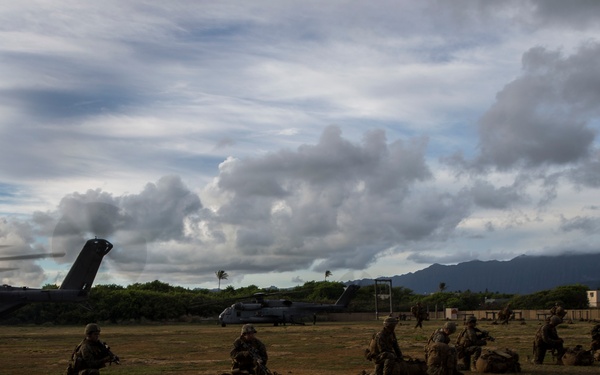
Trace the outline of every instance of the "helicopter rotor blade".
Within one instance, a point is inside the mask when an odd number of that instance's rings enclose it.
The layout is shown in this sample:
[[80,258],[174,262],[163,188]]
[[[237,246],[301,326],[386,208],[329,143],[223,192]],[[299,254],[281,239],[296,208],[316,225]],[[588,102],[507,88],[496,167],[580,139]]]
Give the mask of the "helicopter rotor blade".
[[6,272],[11,271],[18,270],[18,268],[0,268],[0,272]]
[[16,255],[6,256],[0,257],[0,261],[19,260],[32,259],[53,258],[57,258],[62,257],[66,255],[65,253],[39,253],[37,254],[30,254]]

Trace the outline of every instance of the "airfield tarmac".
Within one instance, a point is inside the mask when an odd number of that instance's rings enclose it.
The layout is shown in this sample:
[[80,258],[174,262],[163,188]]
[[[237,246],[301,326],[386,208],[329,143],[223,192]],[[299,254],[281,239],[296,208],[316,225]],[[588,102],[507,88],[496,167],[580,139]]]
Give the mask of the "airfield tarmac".
[[[114,353],[120,356],[122,365],[113,365],[101,371],[103,375],[114,374],[209,374],[214,375],[228,372],[230,368],[229,352],[233,341],[239,334],[241,326],[237,325],[222,327],[211,324],[106,325],[102,326],[101,340],[106,341]],[[358,375],[363,370],[372,371],[372,363],[364,359],[363,353],[372,334],[381,328],[382,322],[373,320],[366,322],[320,322],[316,325],[296,326],[285,326],[257,325],[258,337],[266,344],[269,355],[268,368],[280,374],[315,375]],[[20,375],[25,373],[44,374],[63,374],[73,349],[82,338],[84,326],[0,326],[0,375]],[[518,351],[523,374],[597,374],[600,370],[600,364],[586,367],[555,366],[549,353],[543,366],[533,366],[526,360],[531,356],[532,342],[541,321],[511,322],[508,326],[493,325],[488,321],[480,321],[478,327],[489,331],[497,340],[487,346],[495,348],[509,348]],[[404,322],[395,329],[403,354],[423,359],[423,348],[433,330],[442,326],[444,321],[424,321],[424,329],[414,329],[411,321]],[[590,332],[594,322],[578,322],[559,326],[558,333],[564,339],[566,348],[579,344],[588,349],[591,343]],[[455,340],[458,332],[450,337]]]

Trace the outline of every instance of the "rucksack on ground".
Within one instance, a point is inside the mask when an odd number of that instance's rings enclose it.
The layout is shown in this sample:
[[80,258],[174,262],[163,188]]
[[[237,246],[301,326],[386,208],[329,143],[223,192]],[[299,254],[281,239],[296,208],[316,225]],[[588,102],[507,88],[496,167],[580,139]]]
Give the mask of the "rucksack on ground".
[[475,364],[475,370],[479,373],[516,373],[521,372],[518,353],[510,349],[506,348],[507,349],[483,349],[481,354]]
[[584,350],[581,345],[578,345],[573,348],[566,348],[565,353],[562,358],[563,365],[578,366],[589,366],[593,364],[594,360],[594,353],[590,350]]

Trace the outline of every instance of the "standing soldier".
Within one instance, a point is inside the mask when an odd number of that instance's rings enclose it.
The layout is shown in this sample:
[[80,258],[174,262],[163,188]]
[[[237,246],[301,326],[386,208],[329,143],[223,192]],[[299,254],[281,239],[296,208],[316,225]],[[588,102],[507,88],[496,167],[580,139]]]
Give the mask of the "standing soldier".
[[451,341],[449,336],[455,332],[456,332],[456,324],[453,322],[446,322],[443,327],[433,332],[429,339],[425,351],[426,349],[427,375],[457,375],[461,374],[457,369],[457,360],[455,348],[448,345]]
[[503,325],[505,324],[509,324],[509,321],[513,313],[510,302],[499,312],[498,317],[498,319],[501,320]]
[[550,309],[550,314],[554,316],[558,316],[561,320],[561,324],[563,320],[565,315],[567,314],[566,310],[563,308],[560,302],[556,302],[554,306]]
[[426,313],[422,307],[421,303],[417,301],[417,304],[411,307],[411,312],[413,315],[417,320],[417,322],[414,328],[416,329],[418,327],[423,328],[422,323],[426,316]]
[[543,364],[543,363],[547,349],[555,349],[557,352],[557,360],[556,364],[563,365],[562,358],[565,352],[563,345],[563,340],[558,335],[556,328],[563,320],[557,316],[552,316],[549,321],[539,328],[536,334],[534,341],[533,353],[534,355],[534,364]]
[[268,357],[265,345],[258,339],[254,336],[257,332],[252,324],[245,324],[242,328],[240,336],[234,341],[230,356],[232,360],[232,369],[234,373],[243,371],[247,371],[248,374],[263,375],[271,373],[266,366]]
[[107,363],[119,363],[119,358],[110,351],[107,345],[99,340],[100,328],[96,323],[91,323],[86,325],[84,332],[85,337],[82,341],[76,348],[73,353],[71,362],[67,370],[67,374],[90,375],[100,375],[99,369],[105,367]]
[[476,328],[477,320],[473,315],[467,319],[466,326],[460,333],[457,339],[457,349],[458,359],[462,361],[462,370],[470,371],[471,363],[475,363],[481,354],[482,346],[487,345],[487,339],[494,342],[494,339],[489,336],[487,332]]
[[374,335],[369,346],[369,353],[367,358],[375,363],[375,375],[392,375],[397,361],[402,361],[402,353],[399,347],[396,335],[395,334],[395,329],[398,322],[398,318],[388,317],[384,320],[382,330]]

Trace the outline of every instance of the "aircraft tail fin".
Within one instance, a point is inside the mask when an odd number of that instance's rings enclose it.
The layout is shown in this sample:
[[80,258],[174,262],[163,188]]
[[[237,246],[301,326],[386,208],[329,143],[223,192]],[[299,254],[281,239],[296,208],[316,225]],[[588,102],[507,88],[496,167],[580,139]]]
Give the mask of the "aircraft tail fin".
[[343,293],[340,297],[336,302],[335,305],[338,306],[347,307],[349,304],[351,300],[355,296],[357,292],[360,287],[359,285],[351,284],[346,287],[346,288]]
[[114,246],[106,240],[95,238],[87,241],[61,285],[59,289],[73,289],[88,292],[91,288],[103,258]]

